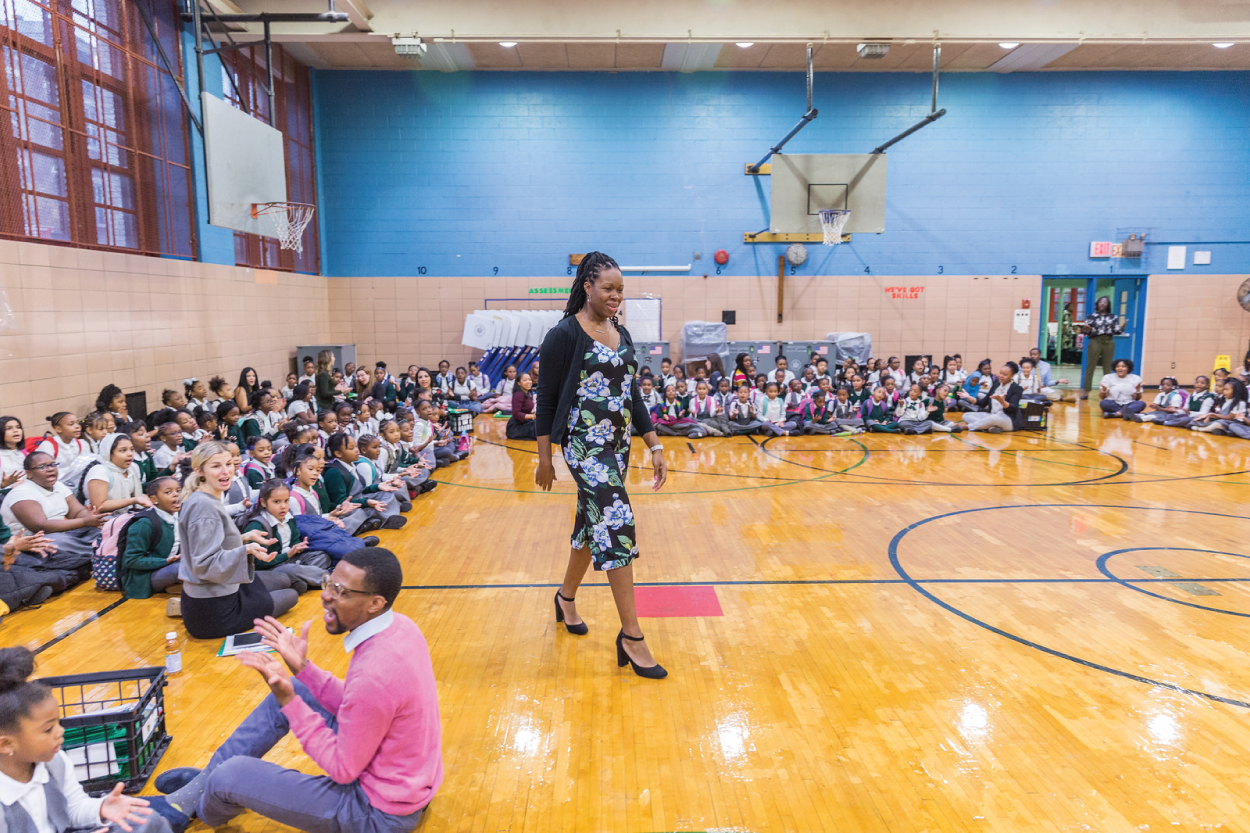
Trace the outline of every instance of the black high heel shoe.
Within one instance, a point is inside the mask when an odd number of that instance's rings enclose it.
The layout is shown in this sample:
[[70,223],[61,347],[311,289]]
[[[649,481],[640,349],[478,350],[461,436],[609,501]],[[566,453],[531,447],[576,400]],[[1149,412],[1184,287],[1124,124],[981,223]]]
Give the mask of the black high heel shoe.
[[667,671],[658,664],[647,667],[638,666],[629,656],[623,647],[622,640],[627,639],[633,641],[643,641],[645,637],[641,636],[637,637],[627,636],[622,629],[616,640],[618,667],[624,667],[628,662],[635,674],[641,677],[652,679],[661,679],[667,677]]
[[[561,599],[572,603],[576,600],[564,597],[557,591],[554,599],[556,618],[556,622],[564,622],[565,616],[560,604]],[[576,635],[586,635],[588,632],[588,627],[584,622],[575,625],[565,622],[565,626],[567,631],[571,634]]]

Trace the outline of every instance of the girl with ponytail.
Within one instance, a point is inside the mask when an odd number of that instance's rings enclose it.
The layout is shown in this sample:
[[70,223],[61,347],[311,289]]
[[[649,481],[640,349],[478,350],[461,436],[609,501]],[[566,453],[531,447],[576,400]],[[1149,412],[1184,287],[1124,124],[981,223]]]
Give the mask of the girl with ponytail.
[[18,799],[0,806],[4,828],[10,831],[51,830],[61,833],[74,829],[134,830],[138,833],[169,833],[170,827],[164,818],[152,814],[147,800],[122,794],[123,784],[119,783],[105,797],[92,799],[84,792],[75,775],[74,765],[61,747],[65,732],[59,723],[60,707],[47,685],[28,679],[34,673],[34,654],[24,647],[0,648],[0,781],[6,793],[18,793]]
[[665,677],[667,672],[653,660],[639,627],[634,601],[632,564],[638,553],[633,513],[625,488],[631,429],[642,435],[650,450],[656,492],[665,484],[667,471],[662,448],[642,399],[636,375],[639,363],[628,331],[620,326],[616,316],[624,295],[624,282],[618,264],[603,252],[590,252],[580,261],[562,321],[547,333],[540,354],[542,372],[537,399],[536,426],[539,461],[535,479],[538,486],[548,492],[556,478],[551,445],[563,445],[565,461],[577,486],[577,508],[569,561],[562,585],[554,600],[556,621],[565,621],[568,633],[583,635],[588,632],[573,603],[588,566],[607,571],[622,627],[616,641],[618,666],[630,664],[637,675],[649,678]]

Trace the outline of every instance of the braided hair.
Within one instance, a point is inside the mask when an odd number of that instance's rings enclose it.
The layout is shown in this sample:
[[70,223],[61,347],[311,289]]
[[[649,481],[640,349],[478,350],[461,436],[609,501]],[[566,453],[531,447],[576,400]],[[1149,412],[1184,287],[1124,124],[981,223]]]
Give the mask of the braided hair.
[[[619,269],[618,265],[613,258],[601,252],[596,251],[585,255],[578,265],[576,276],[570,289],[570,296],[565,308],[563,317],[567,318],[579,312],[588,302],[588,297],[583,284],[589,282],[593,284],[601,272],[607,269]],[[613,325],[619,325],[618,318],[614,315],[611,319]]]

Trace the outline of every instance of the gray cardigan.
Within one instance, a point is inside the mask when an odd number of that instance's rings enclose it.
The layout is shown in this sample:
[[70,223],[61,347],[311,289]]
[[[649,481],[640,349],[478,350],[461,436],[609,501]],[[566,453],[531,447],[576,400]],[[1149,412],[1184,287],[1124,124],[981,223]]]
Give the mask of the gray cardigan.
[[247,552],[239,531],[220,500],[202,491],[196,491],[182,504],[178,520],[182,557],[180,561],[179,577],[183,584],[183,592],[189,596],[203,598],[228,596],[237,592],[240,584],[249,583],[254,579],[254,560]]

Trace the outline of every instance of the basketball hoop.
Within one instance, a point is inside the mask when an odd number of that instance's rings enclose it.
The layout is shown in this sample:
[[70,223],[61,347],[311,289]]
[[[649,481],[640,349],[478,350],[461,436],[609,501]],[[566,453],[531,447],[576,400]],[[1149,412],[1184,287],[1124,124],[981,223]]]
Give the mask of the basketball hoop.
[[262,223],[268,226],[273,232],[268,235],[278,239],[282,249],[294,249],[298,254],[303,252],[303,234],[315,212],[315,205],[288,202],[254,203],[250,212],[254,218],[263,218]]
[[842,231],[849,219],[851,211],[847,210],[828,209],[819,211],[820,219],[824,236],[822,245],[835,246],[841,243]]

